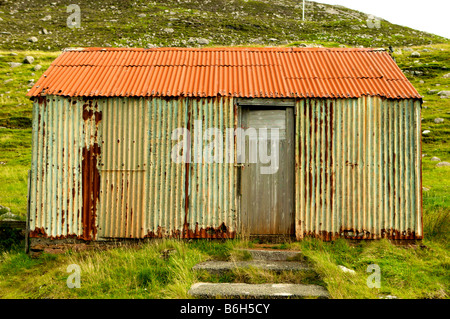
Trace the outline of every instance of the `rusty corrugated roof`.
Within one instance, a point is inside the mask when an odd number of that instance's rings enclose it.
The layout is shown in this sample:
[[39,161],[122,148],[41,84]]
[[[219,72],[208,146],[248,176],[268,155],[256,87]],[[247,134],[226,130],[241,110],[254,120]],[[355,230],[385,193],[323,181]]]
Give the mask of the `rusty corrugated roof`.
[[255,48],[227,47],[223,48],[164,48],[148,49],[126,48],[89,48],[63,52],[52,64],[27,95],[35,97],[41,95],[82,96],[179,96],[202,97],[224,96],[245,97],[292,97],[355,98],[365,95],[392,98],[421,98],[421,97],[387,52],[370,49],[340,48]]

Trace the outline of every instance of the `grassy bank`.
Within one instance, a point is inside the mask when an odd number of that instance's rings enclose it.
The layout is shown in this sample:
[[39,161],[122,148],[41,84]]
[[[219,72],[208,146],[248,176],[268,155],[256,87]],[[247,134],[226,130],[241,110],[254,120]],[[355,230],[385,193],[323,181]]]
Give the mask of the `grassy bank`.
[[[70,252],[60,255],[41,255],[38,259],[33,259],[21,252],[4,252],[0,258],[0,298],[191,298],[187,293],[193,283],[210,279],[202,273],[194,273],[191,269],[196,263],[210,259],[230,260],[247,259],[236,248],[253,246],[252,242],[234,240],[225,243],[206,241],[201,241],[188,243],[179,241],[166,240],[150,242],[139,246],[126,246],[107,250],[76,252]],[[340,240],[333,243],[326,243],[316,240],[306,240],[299,243],[285,244],[283,248],[300,249],[317,273],[290,273],[279,275],[266,271],[252,269],[236,271],[219,279],[223,282],[271,283],[294,283],[317,284],[327,287],[332,298],[365,298],[374,299],[385,298],[390,295],[400,298],[448,298],[450,293],[450,281],[448,275],[450,263],[447,251],[440,245],[430,241],[424,241],[425,246],[412,248],[394,246],[387,241],[364,242],[359,244],[351,244],[345,240]],[[368,288],[367,283],[368,274],[367,267],[372,264],[379,264],[381,272],[381,288]],[[67,267],[72,264],[80,265],[81,288],[68,289],[67,284],[68,275]],[[355,270],[356,274],[343,273],[339,265]]]

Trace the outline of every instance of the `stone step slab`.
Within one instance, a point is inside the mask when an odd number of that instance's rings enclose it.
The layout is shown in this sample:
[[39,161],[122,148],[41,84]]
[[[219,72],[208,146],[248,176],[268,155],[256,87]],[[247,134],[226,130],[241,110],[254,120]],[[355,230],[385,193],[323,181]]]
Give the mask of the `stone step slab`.
[[289,284],[255,284],[233,283],[197,283],[192,285],[188,293],[195,298],[211,299],[218,298],[235,298],[258,299],[278,299],[311,298],[325,299],[329,298],[329,294],[325,288],[321,286],[315,285]]
[[254,260],[250,261],[208,261],[200,263],[191,268],[195,271],[205,271],[213,275],[220,275],[231,271],[235,269],[243,269],[252,267],[276,272],[280,273],[284,271],[306,271],[313,270],[309,266],[299,262],[291,261],[271,261]]
[[244,251],[249,253],[252,257],[253,260],[276,261],[287,261],[294,258],[301,256],[301,251],[281,250],[256,249],[240,249],[240,251]]

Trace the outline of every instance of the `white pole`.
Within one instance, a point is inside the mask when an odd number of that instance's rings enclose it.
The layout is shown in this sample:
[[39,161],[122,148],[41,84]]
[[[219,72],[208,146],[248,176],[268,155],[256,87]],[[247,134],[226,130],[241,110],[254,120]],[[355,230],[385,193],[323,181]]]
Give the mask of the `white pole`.
[[305,0],[303,0],[303,22],[305,19]]

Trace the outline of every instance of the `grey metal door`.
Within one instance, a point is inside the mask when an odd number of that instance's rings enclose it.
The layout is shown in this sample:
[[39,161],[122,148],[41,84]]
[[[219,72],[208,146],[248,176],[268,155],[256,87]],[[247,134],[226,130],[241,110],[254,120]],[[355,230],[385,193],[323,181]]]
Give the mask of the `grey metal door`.
[[[294,154],[294,119],[293,108],[274,109],[249,107],[243,107],[241,114],[241,127],[247,131],[254,129],[257,133],[257,138],[251,135],[245,137],[245,162],[242,166],[241,177],[241,219],[242,231],[250,235],[290,235],[294,233],[294,171],[295,167]],[[273,139],[261,139],[260,129],[267,129],[270,138],[270,130],[277,127],[279,134],[279,142],[272,147]],[[273,167],[274,157],[273,150],[278,151],[278,169],[269,171],[268,167]],[[260,156],[266,149],[271,158],[270,162],[265,158]],[[252,155],[251,151],[257,141],[257,156]]]

